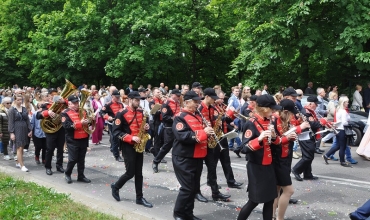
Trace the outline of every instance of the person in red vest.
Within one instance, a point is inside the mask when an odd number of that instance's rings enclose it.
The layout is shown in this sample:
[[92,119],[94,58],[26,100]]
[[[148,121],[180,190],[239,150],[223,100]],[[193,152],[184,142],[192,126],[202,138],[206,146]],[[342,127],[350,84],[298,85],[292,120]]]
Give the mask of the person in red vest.
[[168,152],[172,149],[174,138],[172,129],[173,119],[180,111],[180,104],[179,99],[181,95],[181,92],[177,89],[173,89],[171,94],[171,98],[167,99],[167,101],[163,104],[162,105],[161,111],[163,127],[163,135],[164,143],[160,149],[158,153],[153,160],[152,166],[154,173],[158,173],[158,165],[164,158]]
[[172,161],[176,177],[181,186],[176,201],[173,214],[175,219],[199,219],[193,213],[195,196],[200,187],[200,180],[203,167],[203,161],[207,154],[208,135],[214,134],[214,131],[212,127],[203,127],[203,122],[201,117],[197,111],[201,98],[198,94],[193,91],[188,91],[184,96],[184,107],[179,115],[175,116],[172,127],[175,138],[172,151]]
[[[320,139],[320,134],[315,135],[316,131],[317,133],[321,127],[327,125],[327,120],[324,118],[318,119],[315,112],[317,105],[321,103],[316,96],[308,96],[306,105],[302,108],[301,112],[304,117],[303,121],[308,121],[311,127],[306,129],[302,130],[302,133],[306,131],[310,131],[310,138],[307,140],[298,140],[300,146],[302,150],[302,157],[300,161],[293,167],[291,171],[297,181],[310,180],[317,180],[318,178],[317,176],[313,176],[312,171],[312,162],[314,158],[315,151],[317,139]],[[303,173],[303,178],[299,175]]]
[[[45,167],[47,175],[53,175],[52,168],[52,160],[53,154],[55,149],[57,149],[56,160],[56,168],[58,172],[64,173],[63,162],[63,149],[65,142],[65,130],[62,126],[59,130],[53,133],[49,133],[49,131],[44,131],[46,136],[46,146]],[[66,101],[62,97],[58,96],[57,90],[52,87],[49,91],[49,102],[43,104],[39,107],[43,110],[37,112],[36,119],[53,118],[57,117],[57,114],[50,109],[54,101],[55,102],[59,102],[59,105],[65,105]],[[67,106],[63,106],[64,109]]]
[[274,126],[275,122],[272,116],[274,110],[281,110],[281,107],[277,105],[275,99],[270,95],[266,94],[258,97],[256,101],[257,105],[254,112],[253,117],[244,124],[242,131],[244,131],[242,143],[242,149],[241,153],[247,154],[248,161],[247,166],[247,173],[249,182],[248,187],[248,194],[249,200],[242,208],[237,219],[240,220],[246,220],[256,206],[260,203],[264,203],[263,210],[263,219],[272,219],[273,213],[273,207],[274,199],[277,197],[276,178],[272,158],[271,148],[274,148],[281,143],[281,138],[276,133]]
[[77,165],[78,176],[77,181],[82,182],[88,183],[92,182],[84,176],[85,164],[85,158],[89,141],[89,135],[83,128],[83,126],[88,125],[89,122],[88,119],[80,119],[79,114],[79,101],[78,96],[72,95],[68,97],[68,108],[64,110],[61,114],[62,120],[62,124],[65,130],[66,135],[66,142],[68,150],[68,162],[67,167],[65,171],[65,179],[68,184],[72,183],[71,174],[76,163]]
[[110,137],[110,141],[111,145],[110,150],[113,154],[115,160],[119,162],[123,162],[124,161],[122,157],[120,156],[119,147],[119,140],[116,139],[112,134],[113,134],[112,129],[112,124],[115,118],[117,113],[122,109],[124,108],[123,104],[121,102],[120,98],[120,94],[117,89],[112,92],[112,100],[108,103],[105,104],[101,111],[104,116],[103,117],[104,119],[108,121],[108,126]]
[[145,131],[148,131],[150,127],[148,123],[148,118],[143,122],[144,117],[143,111],[140,107],[139,109],[141,97],[137,91],[133,91],[128,94],[129,104],[125,109],[117,113],[113,126],[113,136],[119,140],[121,145],[125,162],[126,172],[119,178],[117,182],[111,184],[112,194],[113,198],[120,202],[119,190],[124,186],[126,182],[134,177],[135,182],[136,204],[142,205],[149,208],[154,206],[143,197],[143,176],[142,172],[143,164],[143,152],[136,152],[134,145],[141,142],[140,132],[145,132],[140,130],[143,123],[145,123],[143,127]]

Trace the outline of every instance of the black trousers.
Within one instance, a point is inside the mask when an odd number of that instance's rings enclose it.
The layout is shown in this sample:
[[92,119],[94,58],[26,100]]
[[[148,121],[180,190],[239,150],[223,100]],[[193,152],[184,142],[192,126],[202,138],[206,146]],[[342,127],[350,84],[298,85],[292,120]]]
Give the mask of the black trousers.
[[174,135],[172,129],[172,127],[164,127],[163,130],[163,145],[160,149],[158,153],[155,157],[153,161],[153,162],[158,164],[172,148],[174,140]]
[[303,141],[299,141],[299,144],[301,148],[302,152],[302,157],[301,159],[293,168],[294,171],[299,174],[303,173],[304,177],[309,178],[313,176],[312,173],[312,162],[314,158],[316,144],[314,139],[312,138],[309,140]]
[[89,138],[87,137],[88,138],[78,139],[72,139],[68,138],[66,139],[67,143],[68,153],[68,160],[67,167],[65,171],[66,175],[70,176],[75,165],[77,164],[78,179],[83,178],[84,178],[85,160],[85,158],[87,150]]
[[35,148],[35,156],[38,157],[40,156],[40,151],[42,154],[42,160],[45,160],[46,156],[46,138],[39,138],[34,135],[32,136],[34,137],[32,137]]
[[120,146],[118,138],[113,136],[112,127],[112,125],[108,124],[109,133],[110,137],[110,141],[111,145],[110,150],[113,154],[114,157],[116,158],[120,156],[119,153],[119,149],[120,151],[119,146]]
[[61,127],[57,132],[53,133],[45,133],[46,137],[46,145],[47,145],[45,161],[45,168],[47,169],[51,169],[52,167],[51,163],[53,154],[55,149],[57,149],[57,157],[56,166],[58,167],[62,167],[63,165],[63,149],[65,141],[65,131],[63,127]]
[[[215,149],[213,149],[207,148],[207,154],[204,160],[207,167],[207,181],[211,188],[212,194],[219,194],[219,191],[217,183],[217,174],[216,172],[217,162],[215,159]],[[201,191],[199,186],[198,193],[202,192]]]
[[133,145],[123,145],[123,150],[124,162],[126,167],[126,171],[118,180],[115,184],[115,185],[118,189],[122,188],[125,183],[129,180],[135,177],[135,182],[136,198],[138,199],[143,197],[143,191],[142,193],[143,183],[143,177],[142,173],[143,161],[143,153],[137,153],[133,147]]
[[228,184],[231,184],[235,182],[233,171],[231,166],[231,162],[229,154],[228,143],[227,139],[226,138],[220,141],[221,146],[225,148],[225,149],[221,151],[221,148],[218,144],[214,151],[215,161],[216,167],[219,159],[220,161],[225,177]]
[[176,177],[179,182],[181,186],[177,198],[174,209],[174,214],[179,217],[187,219],[192,219],[193,214],[195,194],[197,193],[200,187],[200,180],[203,167],[203,159],[195,158],[189,158],[173,155],[172,156],[172,160],[175,173]]
[[164,142],[163,137],[164,133],[164,129],[162,128],[160,131],[160,127],[161,123],[158,124],[154,123],[154,135],[153,133],[154,138],[153,147],[154,148],[153,155],[156,157],[158,154],[160,150],[160,149]]

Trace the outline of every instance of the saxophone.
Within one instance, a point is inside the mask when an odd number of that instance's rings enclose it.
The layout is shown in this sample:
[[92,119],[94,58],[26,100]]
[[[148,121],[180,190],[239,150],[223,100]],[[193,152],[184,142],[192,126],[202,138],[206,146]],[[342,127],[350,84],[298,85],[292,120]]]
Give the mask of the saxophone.
[[94,111],[91,105],[90,101],[88,101],[89,98],[91,94],[92,93],[86,90],[81,90],[81,100],[79,106],[79,116],[81,120],[86,119],[90,120],[88,124],[83,126],[83,130],[90,135],[95,131],[96,125],[96,121]]
[[[220,123],[222,119],[223,114],[219,113],[217,119],[216,119],[213,127],[215,134],[216,138],[220,140],[223,135],[223,130],[222,132],[221,126],[219,126]],[[211,149],[216,147],[217,146],[217,142],[215,138],[210,138],[208,145],[209,149],[210,147]]]
[[143,118],[138,135],[137,135],[140,139],[140,143],[136,143],[134,144],[134,148],[136,152],[140,153],[144,152],[147,141],[152,137],[145,131],[144,127],[146,123],[147,117],[149,116],[147,112],[146,111],[143,115]]

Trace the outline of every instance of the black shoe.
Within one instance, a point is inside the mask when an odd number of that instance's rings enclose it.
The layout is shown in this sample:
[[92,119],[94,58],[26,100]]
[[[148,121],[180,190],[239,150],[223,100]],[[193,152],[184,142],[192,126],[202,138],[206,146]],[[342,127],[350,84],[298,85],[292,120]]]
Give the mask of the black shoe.
[[346,167],[352,167],[349,163],[343,162],[341,162],[341,166]]
[[154,173],[158,173],[159,172],[158,169],[158,164],[153,162],[152,164],[152,168]]
[[228,201],[228,199],[232,196],[228,195],[225,195],[221,193],[217,193],[219,194],[212,194],[212,197],[214,201],[226,201],[224,202]]
[[292,168],[292,171],[291,171],[297,181],[303,181],[303,179],[299,176],[301,175],[297,174]]
[[[219,184],[218,187],[218,189],[221,189],[222,188]],[[211,186],[210,185],[207,181],[207,186]]]
[[152,204],[147,201],[146,200],[146,199],[142,197],[143,198],[136,199],[136,204],[139,204],[149,208],[151,208],[154,206]]
[[120,156],[119,156],[115,158],[116,160],[116,161],[120,162],[124,162],[124,159]]
[[354,215],[353,217],[353,213],[349,213],[348,216],[351,220],[357,220],[358,218],[357,219]]
[[322,153],[326,152],[325,151],[325,150],[318,149],[318,151],[320,151]]
[[91,181],[91,180],[85,177],[81,178],[78,178],[77,181],[79,182],[90,183]]
[[162,158],[161,163],[167,163],[167,161],[163,159]]
[[296,199],[291,199],[293,198],[289,199],[289,204],[297,204],[298,202],[298,200]]
[[315,153],[320,154],[324,153],[322,152],[318,149],[317,150],[316,148]]
[[313,176],[309,177],[303,177],[304,180],[318,180],[318,177],[316,176]]
[[197,193],[195,196],[196,199],[200,202],[202,202],[207,203],[208,201],[201,193]]
[[48,175],[52,175],[53,173],[51,169],[46,169],[46,174]]
[[322,155],[323,158],[326,164],[330,164],[328,162],[329,158],[326,157],[326,155]]
[[201,219],[193,215],[191,219],[194,220],[201,220]]
[[65,175],[65,179],[68,184],[71,184],[72,182],[71,176]]
[[120,190],[116,188],[114,183],[111,184],[112,194],[113,198],[117,200],[115,201],[120,201],[119,191]]
[[238,156],[236,157],[241,158],[240,154],[240,150],[234,150],[234,153]]
[[173,215],[174,219],[177,220],[184,220],[186,219],[175,215],[174,213]]
[[58,171],[62,173],[66,172],[65,171],[63,167],[58,167],[56,168],[57,170]]
[[233,182],[235,183],[228,183],[228,187],[231,188],[240,188],[241,185],[242,187],[243,183]]

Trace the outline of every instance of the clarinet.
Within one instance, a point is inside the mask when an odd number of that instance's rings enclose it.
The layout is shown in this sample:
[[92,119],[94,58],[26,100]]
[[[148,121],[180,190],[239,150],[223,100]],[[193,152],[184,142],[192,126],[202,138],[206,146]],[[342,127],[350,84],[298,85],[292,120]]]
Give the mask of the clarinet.
[[271,135],[268,137],[267,142],[268,140],[268,145],[271,145],[272,139],[272,133],[275,132],[274,126],[272,118],[272,116],[270,116],[269,121],[270,119],[270,123],[268,127],[268,128],[271,132]]
[[[298,112],[300,116],[304,122],[308,122],[307,119],[308,118],[304,115],[303,114],[301,111],[300,112],[298,108],[295,104],[295,108]],[[310,126],[309,128],[308,128],[311,135],[316,139],[312,130]]]

